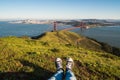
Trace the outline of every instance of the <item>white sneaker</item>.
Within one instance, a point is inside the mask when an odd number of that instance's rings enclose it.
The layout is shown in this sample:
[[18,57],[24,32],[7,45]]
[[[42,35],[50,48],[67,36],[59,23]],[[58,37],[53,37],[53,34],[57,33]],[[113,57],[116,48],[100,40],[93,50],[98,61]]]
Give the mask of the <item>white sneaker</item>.
[[67,71],[68,69],[72,70],[73,65],[74,67],[74,62],[72,58],[68,58],[67,61],[66,67]]
[[55,63],[57,70],[59,70],[63,68],[62,66],[62,62],[61,58],[56,58]]

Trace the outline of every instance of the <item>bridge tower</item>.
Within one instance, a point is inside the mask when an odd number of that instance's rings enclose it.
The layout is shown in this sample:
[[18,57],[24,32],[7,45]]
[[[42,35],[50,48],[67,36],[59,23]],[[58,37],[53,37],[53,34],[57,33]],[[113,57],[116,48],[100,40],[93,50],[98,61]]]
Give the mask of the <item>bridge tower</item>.
[[57,29],[57,22],[54,22],[54,27],[53,31],[56,31]]

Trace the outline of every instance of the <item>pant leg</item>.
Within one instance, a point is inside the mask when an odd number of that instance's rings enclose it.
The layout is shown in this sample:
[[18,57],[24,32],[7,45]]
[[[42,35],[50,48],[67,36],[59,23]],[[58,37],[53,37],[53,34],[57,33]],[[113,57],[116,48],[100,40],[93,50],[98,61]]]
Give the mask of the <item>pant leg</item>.
[[61,69],[58,71],[49,79],[47,80],[62,80],[63,78],[64,73],[62,69]]
[[71,70],[67,70],[66,73],[65,80],[76,80],[76,78],[74,74]]

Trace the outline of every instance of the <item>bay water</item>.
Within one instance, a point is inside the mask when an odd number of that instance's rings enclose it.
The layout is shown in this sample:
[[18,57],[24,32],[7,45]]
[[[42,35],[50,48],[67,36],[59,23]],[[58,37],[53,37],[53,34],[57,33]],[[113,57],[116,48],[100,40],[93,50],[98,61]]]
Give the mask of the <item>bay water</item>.
[[120,26],[108,26],[104,27],[99,27],[91,28],[81,31],[77,29],[73,31],[77,32],[77,33],[82,35],[85,36],[95,39],[98,41],[107,43],[112,46],[120,48]]

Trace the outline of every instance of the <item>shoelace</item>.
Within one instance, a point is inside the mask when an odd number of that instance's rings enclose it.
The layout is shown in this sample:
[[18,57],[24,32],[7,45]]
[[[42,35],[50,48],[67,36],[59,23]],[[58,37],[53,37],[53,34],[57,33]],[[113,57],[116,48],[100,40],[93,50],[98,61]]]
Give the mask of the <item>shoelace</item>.
[[73,64],[73,62],[69,61],[67,63],[67,68],[71,69],[71,68]]
[[57,69],[62,68],[61,62],[59,61],[55,62],[57,63]]

